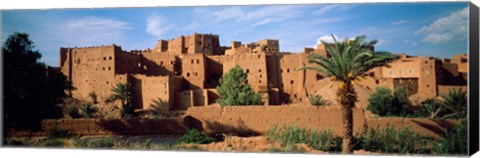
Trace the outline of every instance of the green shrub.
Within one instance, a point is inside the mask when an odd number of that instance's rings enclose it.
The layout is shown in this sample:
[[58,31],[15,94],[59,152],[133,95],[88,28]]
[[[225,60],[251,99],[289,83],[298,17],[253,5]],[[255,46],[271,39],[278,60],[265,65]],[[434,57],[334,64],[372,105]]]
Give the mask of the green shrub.
[[287,125],[289,126],[284,126],[280,127],[276,126],[267,130],[266,135],[269,138],[281,143],[282,146],[286,147],[287,145],[291,145],[300,143],[304,143],[311,146],[316,150],[329,151],[339,151],[341,144],[337,143],[337,138],[334,138],[331,130],[322,130],[319,134],[316,130],[306,129],[291,125]]
[[75,145],[76,147],[85,148],[112,148],[115,144],[116,142],[114,138],[110,137],[105,137],[107,138],[91,139],[79,140],[75,140],[74,146]]
[[59,139],[45,139],[41,144],[41,145],[51,147],[61,147],[65,144],[63,140]]
[[45,138],[50,139],[54,139],[69,138],[75,135],[72,134],[72,133],[66,130],[61,129],[56,127],[54,127],[50,129],[49,130],[47,133],[47,137]]
[[93,91],[89,93],[89,97],[91,98],[93,104],[94,104],[98,103],[97,98],[98,97],[96,93]]
[[391,90],[385,87],[377,87],[375,92],[369,95],[368,99],[368,103],[367,110],[371,111],[372,113],[377,114],[380,116],[402,116],[407,114],[407,110],[409,109],[411,104],[407,96],[404,88],[402,87],[397,87],[393,93],[392,92]]
[[95,113],[99,110],[98,109],[90,103],[85,103],[87,104],[83,104],[80,108],[81,111],[84,118],[93,118]]
[[215,139],[211,137],[204,134],[196,129],[192,128],[193,129],[190,129],[181,137],[177,140],[177,144],[186,144],[190,143],[197,144],[208,144],[215,141]]
[[72,105],[68,105],[65,110],[65,113],[71,118],[81,118],[81,115],[78,108],[76,106]]
[[444,119],[449,118],[465,118],[467,113],[467,92],[462,90],[463,89],[456,89],[454,88],[449,90],[445,93],[440,94],[441,98],[442,98],[440,102],[439,103],[441,110],[440,114],[438,114],[440,118]]
[[222,106],[241,105],[259,105],[263,104],[261,100],[261,96],[252,89],[250,85],[246,81],[247,75],[240,66],[236,65],[234,68],[230,69],[230,71],[224,74],[219,81],[219,86],[216,87],[219,97],[216,101],[218,103]]
[[317,94],[312,94],[314,95],[310,95],[308,98],[311,104],[315,106],[331,105],[331,102],[327,100],[323,99],[323,97],[322,96]]
[[396,130],[390,126],[382,130],[379,130],[371,128],[368,132],[361,135],[355,140],[355,149],[362,149],[375,152],[388,153],[403,153],[401,154],[410,153],[428,153],[428,149],[426,149],[427,143],[427,139],[419,135],[410,129],[408,128],[403,128]]
[[433,151],[435,154],[448,155],[464,155],[468,154],[468,125],[466,119],[463,119],[461,123],[462,124],[457,125],[453,130],[447,132],[446,135],[439,139],[435,146],[434,145]]

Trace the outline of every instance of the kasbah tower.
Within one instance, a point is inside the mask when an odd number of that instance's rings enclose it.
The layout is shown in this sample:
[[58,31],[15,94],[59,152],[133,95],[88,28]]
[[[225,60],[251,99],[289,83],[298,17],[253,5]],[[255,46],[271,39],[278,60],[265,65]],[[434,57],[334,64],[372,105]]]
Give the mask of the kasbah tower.
[[[297,70],[301,67],[309,65],[307,57],[311,54],[329,55],[324,45],[318,45],[314,48],[306,48],[301,52],[293,53],[280,51],[278,40],[266,39],[257,42],[246,44],[236,41],[232,41],[229,46],[221,46],[218,35],[194,33],[188,36],[182,36],[169,40],[159,40],[153,49],[125,51],[119,46],[114,45],[77,48],[60,48],[60,68],[75,87],[68,92],[72,97],[86,101],[90,92],[95,92],[100,100],[106,100],[112,93],[112,89],[118,83],[131,83],[134,99],[134,104],[138,110],[148,109],[157,102],[161,101],[166,103],[164,109],[173,110],[185,110],[189,107],[196,106],[208,106],[214,104],[218,96],[216,89],[223,74],[227,72],[236,65],[240,66],[247,75],[247,83],[262,96],[262,101],[269,106],[288,104],[309,104],[308,95],[318,94],[335,103],[335,89],[336,83],[312,70]],[[468,58],[466,54],[453,55],[451,59],[442,59],[422,56],[416,57],[400,53],[400,58],[391,62],[389,67],[379,67],[372,70],[361,79],[355,87],[359,96],[357,107],[366,108],[368,94],[374,91],[377,86],[383,86],[393,89],[398,86],[404,86],[408,96],[413,103],[420,103],[426,99],[433,98],[453,87],[462,87],[466,91]]]

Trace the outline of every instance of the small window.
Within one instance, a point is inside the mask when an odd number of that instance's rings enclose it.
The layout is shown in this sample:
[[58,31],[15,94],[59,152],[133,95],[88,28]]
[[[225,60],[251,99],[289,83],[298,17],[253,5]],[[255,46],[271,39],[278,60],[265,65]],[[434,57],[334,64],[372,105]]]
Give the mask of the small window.
[[429,87],[429,84],[427,84],[426,87]]
[[249,73],[249,69],[246,69],[246,73]]
[[280,69],[280,72],[283,73],[283,69]]
[[112,57],[110,55],[109,60],[112,60]]
[[411,68],[409,71],[409,74],[413,74],[413,70]]
[[258,72],[261,72],[263,70],[259,69]]
[[191,62],[192,65],[194,63],[194,59],[192,59]]
[[106,60],[106,57],[103,57],[103,60]]
[[108,80],[107,82],[106,80],[106,84],[109,84]]
[[248,80],[244,80],[246,81],[244,82],[248,84]]
[[259,80],[259,83],[261,83],[261,80]]
[[163,61],[160,61],[160,65],[163,65]]
[[392,75],[393,73],[393,71],[391,70],[389,70],[389,74]]
[[190,73],[187,73],[186,76],[189,77],[190,77]]
[[105,67],[103,67],[103,71],[105,71]]
[[287,71],[288,74],[290,72],[288,68]]
[[174,63],[175,62],[171,61],[170,64],[173,65]]
[[197,58],[196,63],[199,64],[200,62],[199,58],[198,60]]
[[108,70],[111,70],[111,67],[108,67]]
[[258,55],[258,59],[260,59],[260,57],[262,56]]
[[295,81],[291,80],[290,84],[294,84],[294,82]]
[[379,84],[379,80],[374,81],[377,83],[375,84]]
[[402,70],[399,70],[399,74],[402,74]]
[[262,78],[262,75],[260,73],[259,77]]

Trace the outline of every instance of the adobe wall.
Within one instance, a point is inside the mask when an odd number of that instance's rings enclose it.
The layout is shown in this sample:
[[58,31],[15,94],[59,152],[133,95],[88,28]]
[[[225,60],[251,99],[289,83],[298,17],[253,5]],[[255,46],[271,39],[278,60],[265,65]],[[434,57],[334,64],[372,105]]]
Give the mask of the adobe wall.
[[[297,125],[302,127],[311,128],[319,130],[327,128],[331,128],[335,135],[340,135],[342,131],[341,111],[339,107],[334,106],[326,107],[304,106],[229,106],[221,108],[220,106],[212,105],[213,106],[193,107],[189,108],[186,113],[186,124],[192,127],[200,128],[209,133],[220,132],[229,132],[234,131],[245,134],[259,133],[263,133],[270,128],[276,125]],[[362,108],[353,110],[354,119],[354,133],[360,132],[365,122]]]
[[[337,106],[330,106],[322,107],[297,105],[289,106],[232,106],[222,107],[213,106],[196,107],[192,107],[188,109],[185,115],[185,124],[190,127],[201,129],[208,133],[223,132],[235,132],[239,134],[264,134],[270,128],[275,126],[292,125],[319,130],[326,129],[332,129],[333,134],[337,136],[342,136],[342,131],[341,108]],[[391,126],[398,130],[399,128],[407,127],[421,135],[433,137],[440,137],[444,128],[450,128],[459,123],[459,120],[450,119],[444,120],[436,120],[424,118],[401,118],[397,117],[379,118],[365,118],[363,108],[354,108],[353,113],[354,135],[371,128],[376,129],[383,129]]]
[[161,53],[142,53],[142,54],[144,58],[142,62],[146,67],[145,75],[170,75],[174,74],[175,70],[176,59],[174,55],[172,55]]
[[182,56],[182,75],[184,78],[186,82],[185,83],[185,89],[201,89],[205,88],[205,83],[206,67],[206,63],[204,54],[188,54]]
[[17,132],[12,135],[15,136],[45,136],[50,129],[54,128],[66,130],[71,132],[76,135],[82,136],[97,135],[154,135],[159,134],[163,135],[178,134],[185,134],[186,128],[183,124],[183,120],[179,119],[161,119],[157,120],[136,118],[128,119],[100,119],[95,118],[91,119],[50,119],[41,121],[43,132],[38,132],[34,133],[30,132]]

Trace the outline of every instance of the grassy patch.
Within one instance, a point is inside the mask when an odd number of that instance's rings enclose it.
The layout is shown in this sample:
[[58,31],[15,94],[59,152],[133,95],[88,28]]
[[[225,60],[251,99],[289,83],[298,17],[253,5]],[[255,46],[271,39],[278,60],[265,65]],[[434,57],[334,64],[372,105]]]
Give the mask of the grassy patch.
[[190,143],[195,144],[208,144],[215,141],[215,139],[201,132],[196,129],[192,128],[193,129],[190,129],[181,137],[177,140],[177,144],[186,144]]
[[313,148],[317,150],[328,151],[339,151],[341,144],[337,141],[338,139],[333,136],[331,130],[323,130],[319,132],[315,130],[307,129],[292,125],[286,126],[276,126],[267,130],[266,135],[269,138],[281,143],[282,147],[288,147],[286,146],[302,143],[309,145]]

